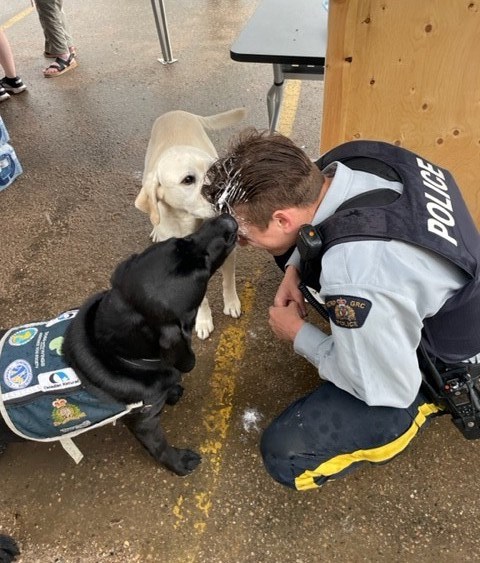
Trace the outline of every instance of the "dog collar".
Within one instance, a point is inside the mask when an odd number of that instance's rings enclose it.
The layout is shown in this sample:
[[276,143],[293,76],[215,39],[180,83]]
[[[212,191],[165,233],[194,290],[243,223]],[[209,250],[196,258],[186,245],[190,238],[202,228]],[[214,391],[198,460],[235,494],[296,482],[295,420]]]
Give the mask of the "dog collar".
[[133,359],[125,358],[121,356],[115,356],[121,362],[129,366],[135,366],[133,367],[152,369],[158,369],[163,367],[166,365],[162,359],[158,358],[149,359],[145,358]]

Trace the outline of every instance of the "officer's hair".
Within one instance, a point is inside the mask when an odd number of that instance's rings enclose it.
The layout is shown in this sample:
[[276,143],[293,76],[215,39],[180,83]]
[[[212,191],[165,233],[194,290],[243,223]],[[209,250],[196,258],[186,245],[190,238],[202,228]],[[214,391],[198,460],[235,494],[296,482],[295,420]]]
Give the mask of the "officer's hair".
[[217,211],[233,213],[241,207],[242,218],[262,230],[266,229],[275,211],[292,207],[307,207],[316,200],[323,183],[323,177],[318,168],[299,147],[288,138],[278,133],[271,134],[268,130],[262,131],[251,128],[244,130],[230,142],[228,154],[214,163],[207,173],[205,183],[202,190],[204,197],[213,204]]

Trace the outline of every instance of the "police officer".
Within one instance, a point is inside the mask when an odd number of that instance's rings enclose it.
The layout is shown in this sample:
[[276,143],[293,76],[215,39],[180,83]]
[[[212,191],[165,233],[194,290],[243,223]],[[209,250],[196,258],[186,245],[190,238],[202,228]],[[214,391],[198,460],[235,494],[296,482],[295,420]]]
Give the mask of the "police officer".
[[[261,450],[266,469],[279,483],[301,490],[319,487],[330,479],[342,477],[365,462],[384,463],[403,451],[433,416],[444,413],[446,407],[433,399],[422,383],[423,361],[444,371],[451,365],[467,366],[480,364],[480,237],[451,174],[408,150],[383,142],[357,141],[341,145],[314,162],[285,136],[250,129],[242,132],[233,142],[228,154],[213,165],[208,174],[203,194],[222,212],[232,212],[239,225],[239,244],[262,248],[272,254],[285,273],[269,311],[269,323],[277,338],[293,343],[294,350],[317,368],[323,383],[313,392],[293,403],[270,424],[261,437]],[[305,286],[314,289],[328,314],[331,335],[306,320]]]

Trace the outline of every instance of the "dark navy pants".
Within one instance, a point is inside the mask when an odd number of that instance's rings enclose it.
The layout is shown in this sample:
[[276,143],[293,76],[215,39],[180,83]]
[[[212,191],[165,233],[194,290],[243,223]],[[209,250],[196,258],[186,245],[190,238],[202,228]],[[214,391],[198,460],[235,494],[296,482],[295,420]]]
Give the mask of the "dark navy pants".
[[404,409],[389,407],[371,407],[327,381],[313,392],[293,403],[266,428],[261,439],[261,451],[266,469],[274,479],[286,486],[300,490],[305,490],[319,487],[329,480],[343,477],[364,463],[385,463],[403,451],[433,415],[442,413],[441,409],[420,393],[410,407]]

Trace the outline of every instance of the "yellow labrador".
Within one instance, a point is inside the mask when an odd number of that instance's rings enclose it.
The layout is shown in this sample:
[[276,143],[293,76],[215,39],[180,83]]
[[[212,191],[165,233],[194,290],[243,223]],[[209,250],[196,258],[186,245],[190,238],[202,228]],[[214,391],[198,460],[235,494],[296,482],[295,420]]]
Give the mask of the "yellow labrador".
[[[155,243],[171,237],[185,237],[198,229],[204,220],[213,216],[214,211],[210,203],[202,197],[201,190],[207,170],[218,157],[217,152],[205,130],[222,129],[240,122],[246,115],[245,108],[238,108],[218,114],[204,117],[180,110],[168,112],[157,118],[153,126],[147,149],[141,190],[135,201],[135,207],[149,215],[153,228],[150,236]],[[233,251],[222,267],[223,285],[224,313],[237,319],[241,313],[241,305],[236,291],[235,276],[235,255]],[[211,310],[206,296],[197,313],[195,331],[200,339],[207,339],[214,327]]]

